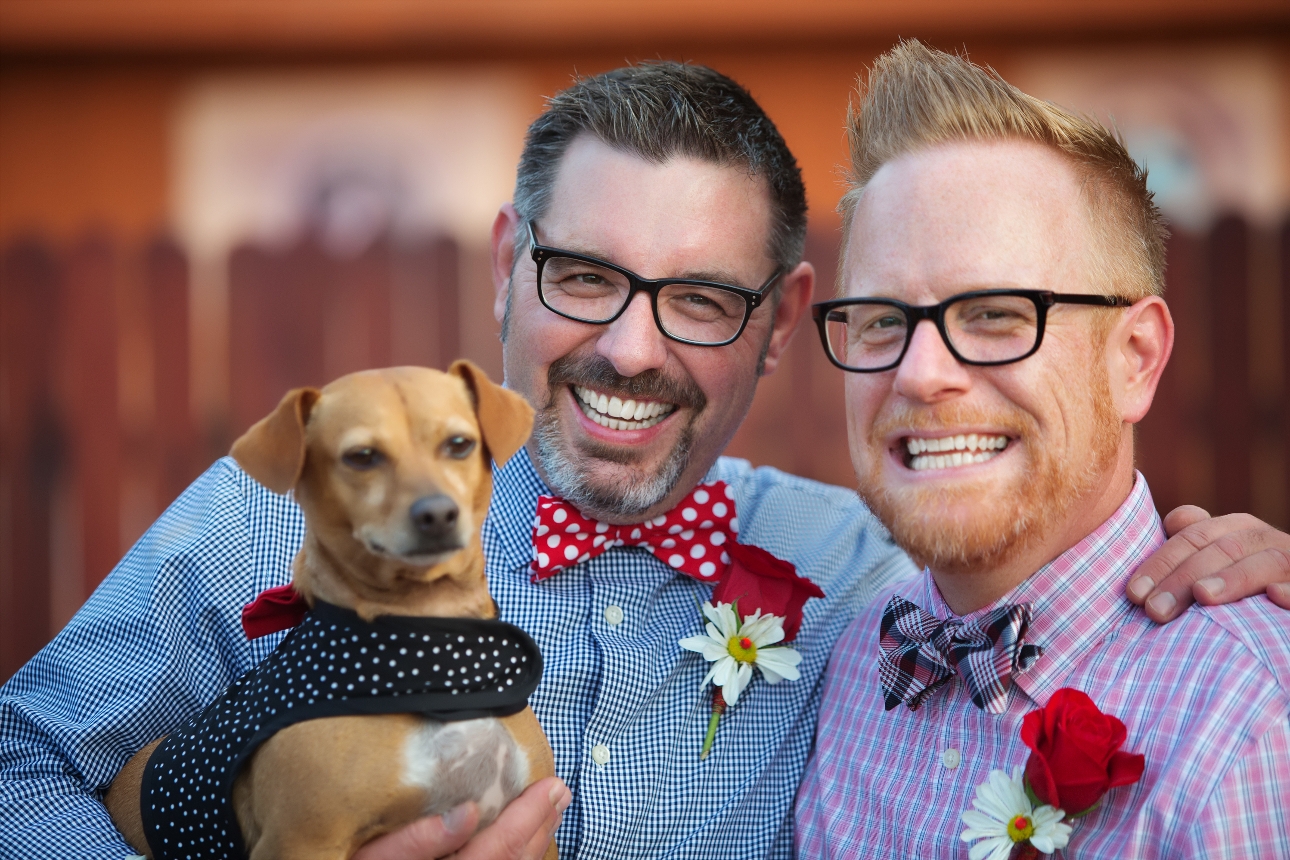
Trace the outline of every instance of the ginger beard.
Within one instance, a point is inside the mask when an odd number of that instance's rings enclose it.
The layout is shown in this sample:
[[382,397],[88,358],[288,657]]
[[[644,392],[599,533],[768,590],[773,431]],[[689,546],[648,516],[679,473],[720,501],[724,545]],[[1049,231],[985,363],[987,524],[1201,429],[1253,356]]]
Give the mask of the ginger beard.
[[[658,370],[649,370],[628,378],[617,373],[609,361],[600,355],[578,358],[571,355],[555,360],[548,369],[548,402],[535,413],[534,434],[537,454],[552,490],[585,513],[631,520],[645,512],[670,494],[689,464],[694,441],[694,427],[707,402],[704,392],[690,379],[669,379]],[[574,385],[618,393],[636,399],[666,402],[690,410],[687,417],[676,415],[667,420],[685,420],[678,441],[662,463],[652,468],[633,450],[585,440],[573,450],[569,435],[560,427],[560,399]],[[619,469],[611,480],[597,477],[595,464],[597,460],[628,467],[625,477]]]
[[[1060,522],[1068,510],[1088,494],[1116,458],[1122,427],[1111,393],[1105,368],[1089,379],[1083,399],[1090,409],[1087,457],[1057,457],[1043,442],[1038,421],[1031,415],[1016,407],[1002,414],[951,403],[916,408],[903,404],[888,409],[875,421],[867,440],[869,451],[863,471],[858,468],[858,493],[915,563],[939,572],[966,574],[998,566],[1043,537],[1048,526]],[[933,436],[963,426],[990,426],[1009,436],[1009,447],[1020,445],[1030,464],[1000,492],[995,481],[954,477],[955,468],[944,469],[946,481],[918,486],[889,486],[882,481],[884,469],[895,468],[887,456],[885,440],[899,428]],[[954,510],[969,510],[969,517],[950,515]]]

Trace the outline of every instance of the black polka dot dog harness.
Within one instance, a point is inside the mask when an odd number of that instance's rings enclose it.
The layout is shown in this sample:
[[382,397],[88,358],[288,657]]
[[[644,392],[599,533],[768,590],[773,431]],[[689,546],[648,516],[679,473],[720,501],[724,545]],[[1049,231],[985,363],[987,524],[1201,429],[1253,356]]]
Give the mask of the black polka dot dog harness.
[[252,753],[273,734],[294,723],[332,716],[413,712],[441,722],[505,716],[522,711],[541,677],[542,657],[534,641],[520,629],[504,622],[473,619],[383,616],[365,623],[352,611],[320,602],[263,662],[236,680],[215,703],[171,734],[152,753],[143,776],[141,809],[146,838],[156,860],[245,857],[245,851],[231,801],[233,781]]

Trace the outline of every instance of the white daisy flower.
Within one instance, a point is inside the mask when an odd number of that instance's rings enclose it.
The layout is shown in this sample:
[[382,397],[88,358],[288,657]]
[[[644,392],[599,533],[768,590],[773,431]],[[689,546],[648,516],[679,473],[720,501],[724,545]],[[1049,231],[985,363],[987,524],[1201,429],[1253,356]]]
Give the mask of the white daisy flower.
[[1034,808],[1024,788],[1022,767],[1014,767],[1011,777],[1004,771],[997,769],[991,771],[986,782],[977,787],[973,810],[964,811],[961,818],[968,828],[960,835],[963,842],[982,840],[969,849],[969,860],[1007,860],[1015,844],[1028,842],[1041,853],[1050,854],[1067,845],[1072,829],[1071,825],[1062,822],[1065,812],[1047,804]]
[[721,687],[723,697],[727,705],[733,706],[752,678],[752,667],[760,669],[767,682],[774,684],[782,680],[796,680],[801,676],[797,667],[802,658],[799,653],[788,647],[770,647],[784,639],[783,617],[768,614],[754,613],[741,622],[732,604],[720,603],[715,606],[705,602],[702,612],[709,620],[706,626],[707,635],[690,637],[679,641],[681,647],[699,653],[713,665],[701,684],[701,690],[710,681]]

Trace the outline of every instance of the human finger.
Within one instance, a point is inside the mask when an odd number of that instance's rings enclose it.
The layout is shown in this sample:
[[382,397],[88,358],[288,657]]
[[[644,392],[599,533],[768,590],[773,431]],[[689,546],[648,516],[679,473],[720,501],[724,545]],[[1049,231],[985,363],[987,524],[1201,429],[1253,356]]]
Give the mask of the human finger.
[[1163,526],[1167,536],[1171,537],[1183,529],[1194,524],[1211,518],[1210,514],[1204,509],[1194,505],[1182,505],[1171,510],[1163,519]]
[[1263,593],[1271,583],[1290,581],[1290,536],[1247,514],[1233,514],[1201,521],[1181,530],[1140,568],[1128,587],[1128,596],[1135,602],[1143,603],[1148,615],[1163,623],[1176,617],[1196,598],[1209,605],[1232,602]]
[[522,794],[510,802],[494,822],[477,833],[455,856],[460,860],[529,860],[529,851],[545,832],[546,838],[541,843],[541,852],[560,821],[561,814],[572,800],[569,790],[558,777],[548,777],[529,786]]
[[441,815],[426,816],[366,844],[353,856],[353,860],[435,860],[446,857],[466,844],[478,825],[480,811],[474,802],[466,802]]

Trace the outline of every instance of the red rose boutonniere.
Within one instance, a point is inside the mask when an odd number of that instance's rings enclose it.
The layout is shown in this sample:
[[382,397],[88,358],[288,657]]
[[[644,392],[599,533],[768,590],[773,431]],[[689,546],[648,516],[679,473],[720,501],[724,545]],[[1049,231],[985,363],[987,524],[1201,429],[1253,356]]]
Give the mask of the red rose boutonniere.
[[680,641],[681,647],[702,654],[712,665],[700,688],[713,681],[712,711],[700,758],[706,758],[712,747],[720,717],[728,707],[734,706],[742,692],[752,680],[753,668],[757,668],[769,684],[798,679],[801,657],[795,650],[776,644],[794,639],[801,625],[803,606],[808,598],[825,596],[818,586],[797,574],[794,566],[753,545],[733,544],[728,548],[731,564],[702,610],[707,620],[706,635],[689,637]]
[[795,566],[754,545],[736,543],[729,546],[730,567],[713,592],[712,603],[738,603],[745,615],[757,612],[783,617],[784,641],[792,641],[800,628],[804,604],[810,597],[823,598],[825,594],[816,584],[797,574]]
[[1102,713],[1087,695],[1080,691],[1068,688],[1056,691],[1044,708],[1031,712],[1024,717],[1020,737],[1031,751],[1024,774],[1031,791],[1042,802],[1070,811],[1076,817],[1092,810],[1109,789],[1138,782],[1144,772],[1145,760],[1143,755],[1119,751],[1128,736],[1125,725],[1115,717]]
[[1019,737],[1032,750],[1024,768],[1014,767],[1011,775],[1002,770],[992,770],[986,783],[978,786],[972,808],[961,815],[967,828],[960,836],[964,842],[983,840],[970,849],[970,860],[1007,860],[1017,848],[1019,858],[1034,858],[1039,853],[1050,854],[1068,844],[1074,820],[1096,809],[1108,789],[1137,782],[1144,772],[1145,756],[1119,751],[1128,736],[1123,722],[1100,711],[1085,693],[1070,688],[1058,690],[1044,707],[1025,715]]

